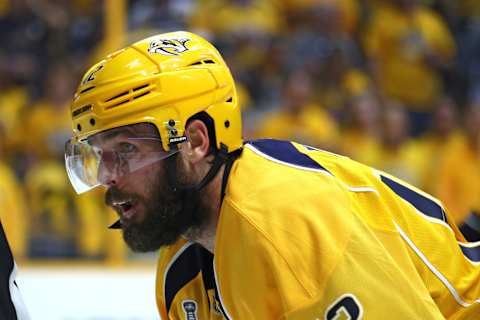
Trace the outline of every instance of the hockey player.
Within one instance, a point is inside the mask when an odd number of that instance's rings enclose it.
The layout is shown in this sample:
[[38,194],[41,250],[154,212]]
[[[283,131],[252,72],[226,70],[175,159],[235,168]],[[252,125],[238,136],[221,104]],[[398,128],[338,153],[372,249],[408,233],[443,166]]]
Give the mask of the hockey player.
[[72,103],[73,137],[66,143],[66,166],[71,181],[78,194],[99,186],[107,187],[106,202],[118,212],[120,219],[113,227],[121,228],[126,242],[135,251],[150,251],[161,249],[157,277],[157,301],[160,314],[164,319],[378,319],[480,319],[480,244],[467,243],[439,201],[393,177],[344,157],[293,142],[272,140],[242,141],[241,119],[233,77],[218,51],[203,38],[189,32],[174,32],[147,38],[110,55],[90,69],[83,78]]

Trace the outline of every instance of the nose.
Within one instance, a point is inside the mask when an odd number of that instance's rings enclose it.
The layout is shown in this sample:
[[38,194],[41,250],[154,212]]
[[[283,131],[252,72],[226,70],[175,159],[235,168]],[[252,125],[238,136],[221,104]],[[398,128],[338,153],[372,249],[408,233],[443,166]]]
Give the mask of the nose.
[[104,153],[100,161],[97,175],[97,179],[99,183],[105,186],[112,186],[116,184],[118,180],[118,174],[114,159],[113,160],[109,153]]

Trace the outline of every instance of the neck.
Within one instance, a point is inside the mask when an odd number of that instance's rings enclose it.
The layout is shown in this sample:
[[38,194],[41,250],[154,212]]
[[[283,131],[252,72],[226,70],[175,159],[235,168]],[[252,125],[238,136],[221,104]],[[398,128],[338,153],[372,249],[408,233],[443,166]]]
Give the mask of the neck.
[[201,245],[213,254],[215,246],[215,238],[221,205],[221,194],[222,182],[225,166],[223,165],[216,175],[204,189],[204,195],[202,198],[203,206],[207,211],[208,221],[199,230],[191,230],[184,235],[188,240],[199,243]]

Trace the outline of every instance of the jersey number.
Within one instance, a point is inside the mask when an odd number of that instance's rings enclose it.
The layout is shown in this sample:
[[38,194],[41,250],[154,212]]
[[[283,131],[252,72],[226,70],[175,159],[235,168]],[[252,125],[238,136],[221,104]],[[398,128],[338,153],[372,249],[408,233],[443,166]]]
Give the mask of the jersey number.
[[325,315],[325,320],[339,320],[345,318],[341,318],[341,314],[346,315],[348,320],[358,320],[362,319],[363,314],[363,310],[361,305],[358,301],[354,295],[350,294],[343,295],[332,304],[328,308]]

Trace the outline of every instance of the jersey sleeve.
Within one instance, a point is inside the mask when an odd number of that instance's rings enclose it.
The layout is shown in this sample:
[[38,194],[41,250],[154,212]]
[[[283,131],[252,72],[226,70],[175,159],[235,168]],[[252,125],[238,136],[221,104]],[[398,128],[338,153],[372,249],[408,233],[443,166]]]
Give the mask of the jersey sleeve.
[[410,256],[416,267],[424,283],[441,312],[448,319],[474,319],[474,314],[480,314],[480,242],[472,243],[466,242],[447,210],[440,201],[393,177],[383,173],[379,173],[380,180],[392,191],[392,195],[384,194],[384,201],[389,202],[396,212],[392,214],[394,225],[407,248]]

